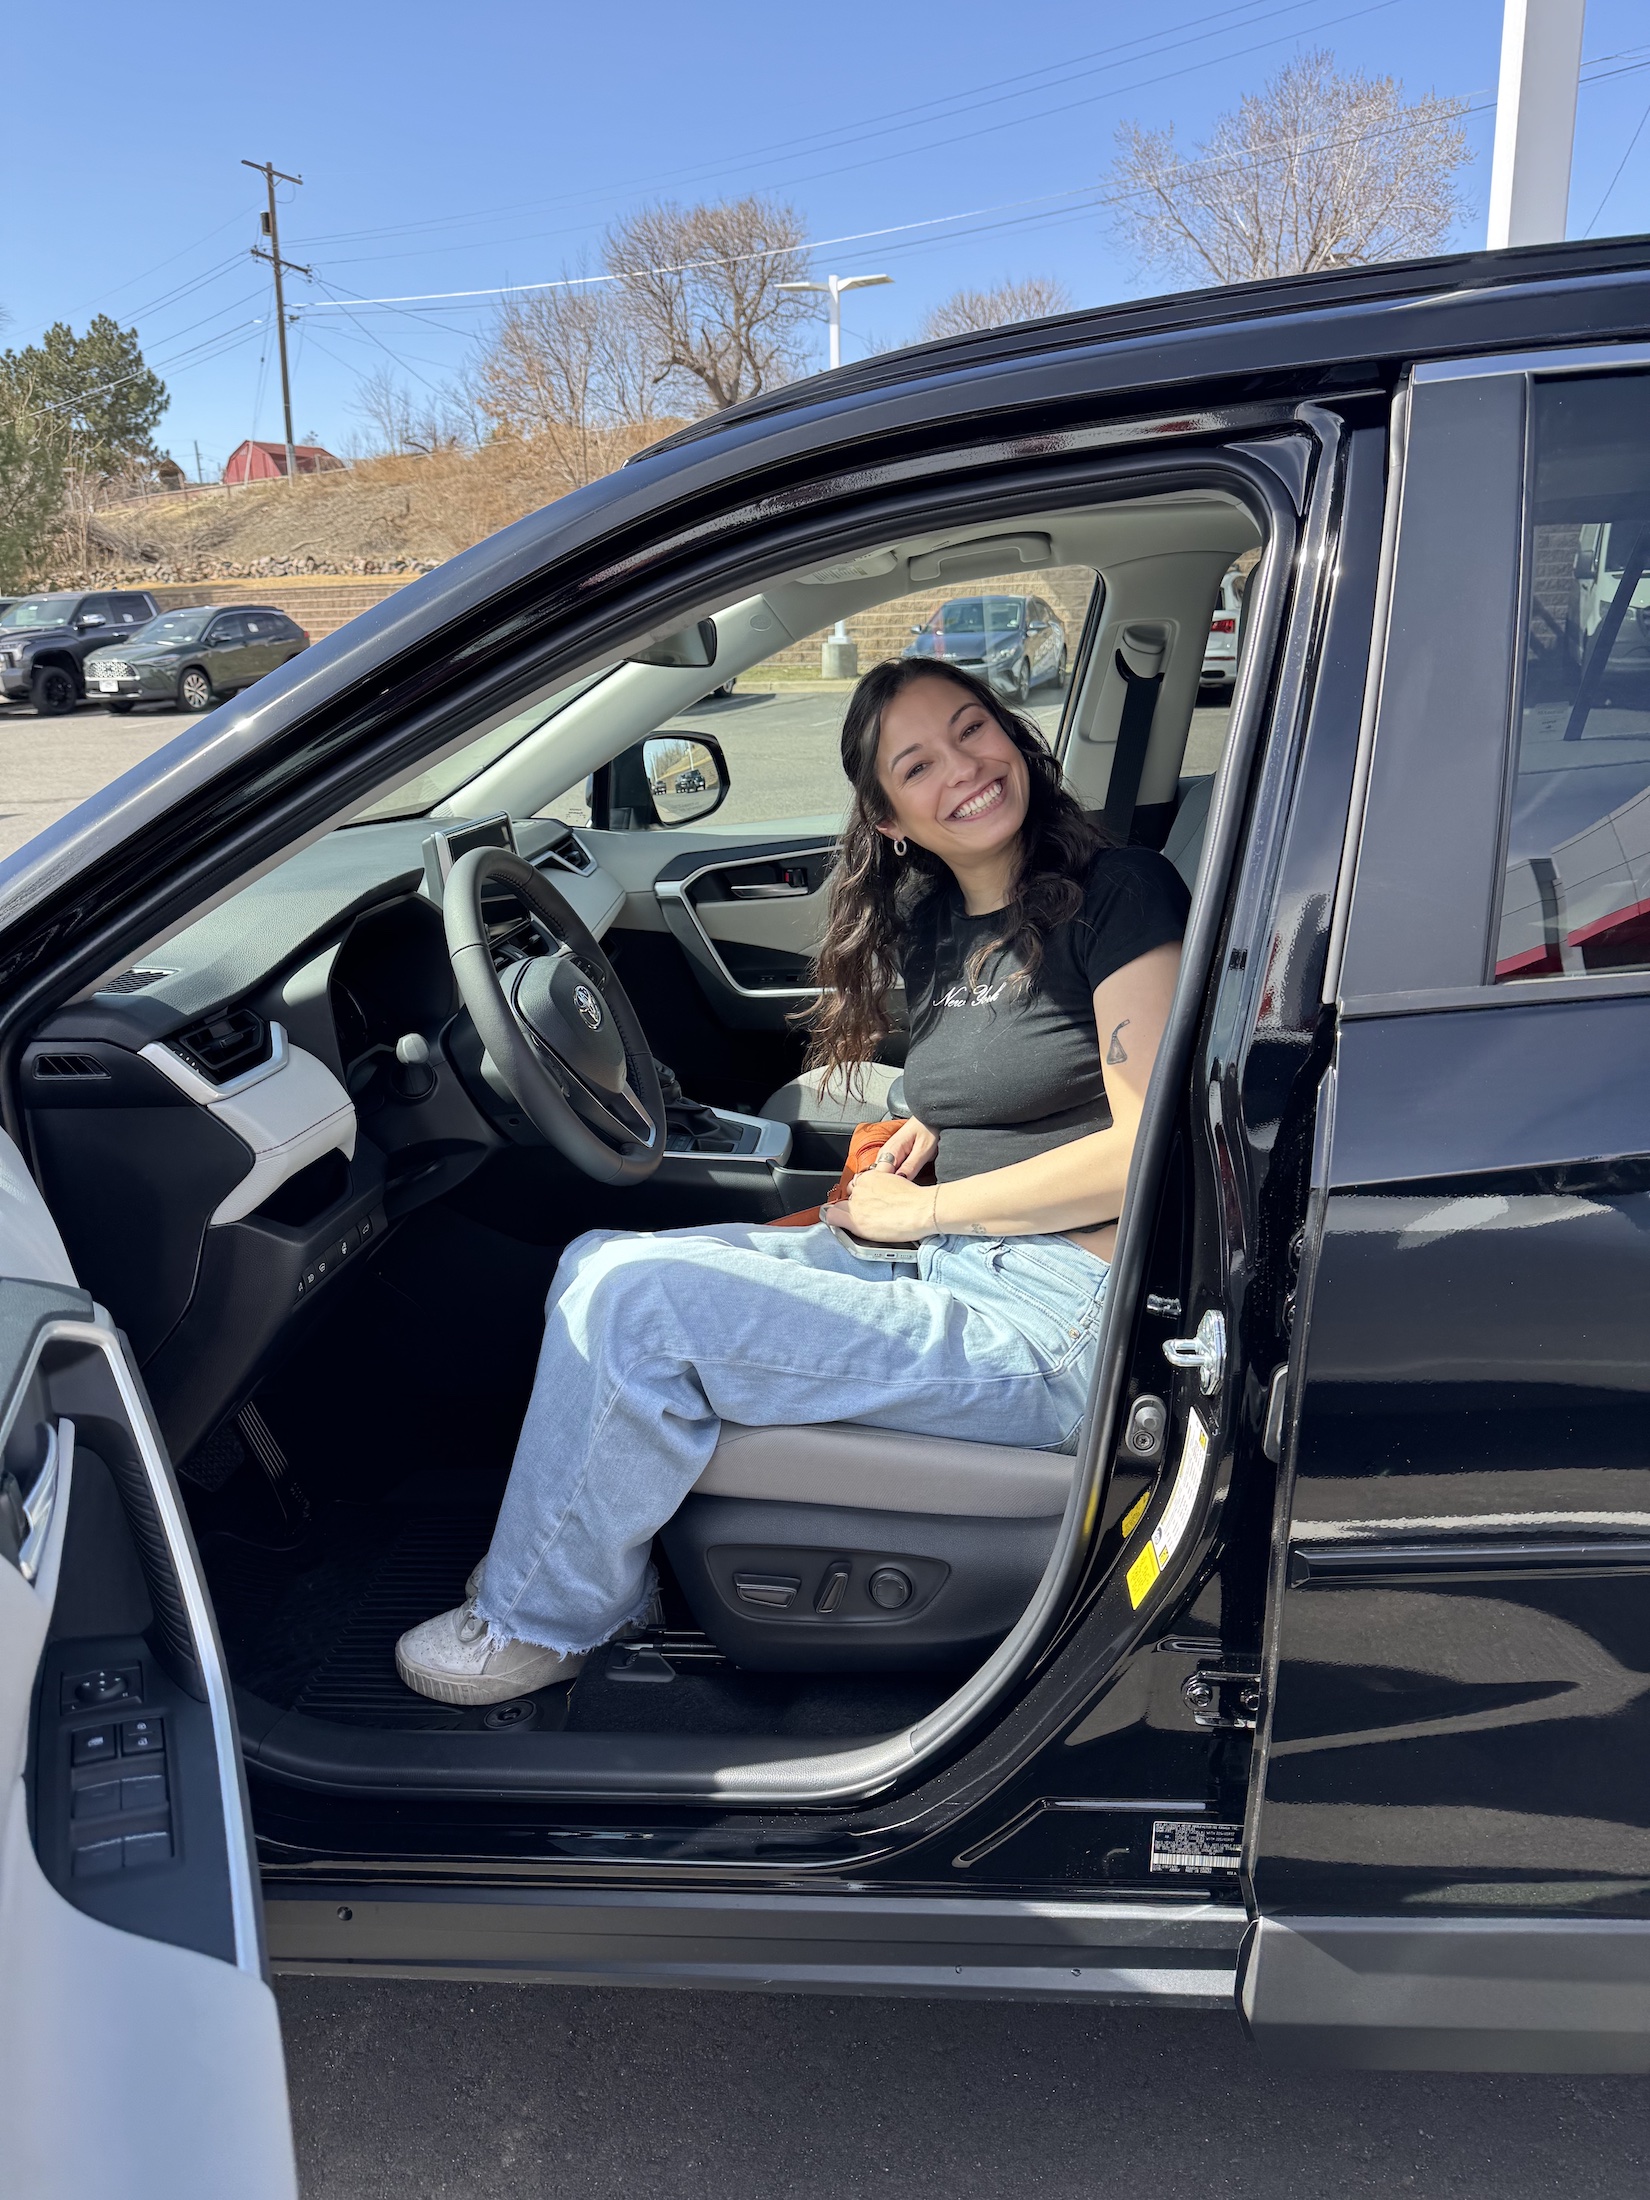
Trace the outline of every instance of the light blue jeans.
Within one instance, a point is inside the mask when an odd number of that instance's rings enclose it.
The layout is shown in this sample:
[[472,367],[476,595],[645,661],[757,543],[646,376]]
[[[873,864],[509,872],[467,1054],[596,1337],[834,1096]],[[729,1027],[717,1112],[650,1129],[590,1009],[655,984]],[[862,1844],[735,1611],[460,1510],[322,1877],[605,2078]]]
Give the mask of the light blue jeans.
[[535,1381],[476,1606],[498,1633],[570,1653],[595,1647],[643,1611],[650,1595],[649,1546],[709,1464],[722,1421],[777,1427],[847,1419],[901,1431],[1055,1450],[1076,1433],[1086,1406],[1109,1273],[1107,1264],[1060,1236],[990,1239],[932,1236],[906,1261],[858,1259],[825,1228],[779,1229],[739,1223],[655,1234],[592,1231],[568,1246],[553,1281]]

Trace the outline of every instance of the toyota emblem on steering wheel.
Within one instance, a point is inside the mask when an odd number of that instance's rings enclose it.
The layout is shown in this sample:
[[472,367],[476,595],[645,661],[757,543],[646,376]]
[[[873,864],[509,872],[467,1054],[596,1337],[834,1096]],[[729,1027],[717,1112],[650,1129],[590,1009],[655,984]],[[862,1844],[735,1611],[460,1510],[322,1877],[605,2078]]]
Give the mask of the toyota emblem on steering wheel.
[[591,1031],[597,1030],[603,1021],[602,1004],[588,985],[580,984],[574,988],[574,1003],[583,1021]]

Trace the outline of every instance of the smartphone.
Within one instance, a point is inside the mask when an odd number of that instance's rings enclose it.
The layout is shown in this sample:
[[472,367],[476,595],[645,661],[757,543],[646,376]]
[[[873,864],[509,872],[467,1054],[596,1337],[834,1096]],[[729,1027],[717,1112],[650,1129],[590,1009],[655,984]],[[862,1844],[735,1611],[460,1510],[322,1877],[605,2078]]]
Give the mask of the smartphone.
[[860,1238],[836,1224],[827,1222],[827,1226],[837,1241],[858,1258],[869,1263],[915,1264],[920,1250],[920,1241],[871,1242]]

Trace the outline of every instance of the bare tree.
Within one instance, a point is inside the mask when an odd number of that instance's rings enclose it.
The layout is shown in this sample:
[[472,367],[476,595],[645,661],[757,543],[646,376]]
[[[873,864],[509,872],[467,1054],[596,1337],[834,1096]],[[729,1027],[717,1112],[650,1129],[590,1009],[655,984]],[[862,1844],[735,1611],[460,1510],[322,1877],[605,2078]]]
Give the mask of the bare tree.
[[572,276],[561,286],[509,301],[500,313],[473,379],[476,404],[498,431],[517,437],[547,439],[569,483],[581,486],[612,467],[616,431],[649,427],[657,415],[661,366],[619,286]]
[[358,384],[353,410],[368,424],[370,454],[423,455],[459,448],[472,439],[465,401],[454,392],[433,390],[415,396],[387,366],[363,377]]
[[1113,180],[1119,222],[1146,260],[1198,281],[1237,282],[1432,253],[1442,248],[1461,209],[1457,175],[1471,156],[1459,123],[1466,103],[1432,96],[1406,102],[1400,81],[1337,72],[1332,53],[1318,51],[1299,56],[1218,123],[1190,159],[1177,154],[1172,127],[1150,132],[1130,122],[1120,126]]
[[1035,276],[1015,281],[1007,280],[987,290],[959,289],[929,313],[922,324],[919,341],[931,341],[1068,312],[1073,302],[1065,285],[1057,278]]
[[695,414],[718,410],[783,383],[802,365],[801,327],[819,314],[817,299],[784,291],[782,285],[806,278],[809,257],[801,221],[794,208],[754,196],[688,208],[661,203],[616,223],[603,244],[607,271],[620,277],[633,322],[659,363],[656,372],[666,392]]

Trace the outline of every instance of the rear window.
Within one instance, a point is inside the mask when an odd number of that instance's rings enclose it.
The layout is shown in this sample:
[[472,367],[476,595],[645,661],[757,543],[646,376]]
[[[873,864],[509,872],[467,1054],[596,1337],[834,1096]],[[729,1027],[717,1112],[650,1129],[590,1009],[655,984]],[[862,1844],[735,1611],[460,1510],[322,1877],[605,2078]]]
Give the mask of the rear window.
[[1625,374],[1535,383],[1532,398],[1532,487],[1522,612],[1521,688],[1495,971],[1497,980],[1650,968],[1650,376]]

